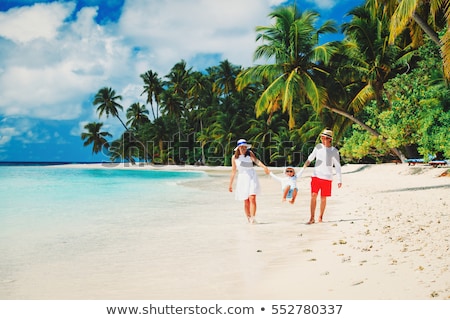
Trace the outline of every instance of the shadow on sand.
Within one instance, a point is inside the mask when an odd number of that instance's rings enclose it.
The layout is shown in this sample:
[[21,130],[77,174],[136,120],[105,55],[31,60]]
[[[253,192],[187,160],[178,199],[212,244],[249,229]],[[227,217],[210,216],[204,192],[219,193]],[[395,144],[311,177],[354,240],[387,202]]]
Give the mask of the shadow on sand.
[[441,189],[450,188],[450,184],[445,184],[443,185],[432,186],[416,187],[406,188],[389,190],[381,191],[378,193],[383,193],[400,192],[419,191],[429,190],[436,189]]
[[365,170],[371,167],[370,163],[365,165],[361,165],[360,167],[354,169],[353,171],[343,172],[342,175],[357,173]]

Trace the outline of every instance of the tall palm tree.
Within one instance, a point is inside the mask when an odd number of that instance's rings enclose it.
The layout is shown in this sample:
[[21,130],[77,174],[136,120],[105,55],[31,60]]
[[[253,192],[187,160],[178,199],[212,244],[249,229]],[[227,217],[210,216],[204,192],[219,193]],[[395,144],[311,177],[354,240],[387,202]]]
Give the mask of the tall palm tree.
[[104,149],[109,149],[109,142],[104,138],[113,136],[110,133],[102,131],[101,130],[103,123],[92,122],[85,125],[84,128],[88,131],[81,134],[81,139],[84,140],[84,145],[85,147],[91,144],[93,145],[92,154],[96,154],[100,152]]
[[145,105],[141,105],[139,104],[141,103],[138,102],[134,103],[127,109],[126,116],[128,120],[127,125],[137,128],[141,125],[150,121],[148,117],[149,111],[147,110]]
[[158,148],[159,154],[155,154],[156,152],[155,148],[153,148],[153,156],[152,154],[153,162],[155,157],[159,157],[162,162],[165,163],[168,161],[168,151],[167,153],[164,147],[164,144],[170,142],[175,131],[172,127],[171,122],[171,118],[166,116],[162,116],[154,120],[151,126],[151,131],[149,136],[150,140],[156,143]]
[[241,68],[232,64],[228,60],[220,61],[219,67],[215,69],[215,72],[217,77],[214,82],[213,91],[218,93],[220,95],[224,94],[228,95],[236,92],[236,77],[241,72]]
[[[150,103],[153,119],[159,118],[159,111],[160,97],[163,90],[162,80],[159,78],[157,73],[150,70],[145,73],[140,75],[144,82],[144,90],[141,94],[147,93],[147,98],[146,103]],[[153,106],[153,102],[157,103],[156,104],[156,115]]]
[[191,68],[187,69],[186,62],[183,60],[175,64],[166,76],[167,80],[163,82],[165,89],[161,95],[162,107],[164,113],[176,120],[180,134],[181,128],[181,120],[184,116],[189,102],[189,95],[188,95],[191,72]]
[[[188,115],[192,122],[191,128],[194,130],[199,130],[195,133],[196,137],[196,142],[200,142],[201,152],[201,163],[206,163],[205,152],[204,148],[206,144],[204,129],[205,122],[208,126],[210,124],[212,109],[211,107],[215,101],[212,89],[212,82],[208,76],[199,72],[195,72],[191,75],[190,88],[188,92],[189,100],[189,107],[190,111]],[[199,159],[196,154],[194,161]]]
[[[410,33],[417,39],[421,39],[423,31],[441,48],[441,53],[443,58],[444,74],[447,79],[450,79],[450,0],[369,0],[368,2],[373,8],[382,4],[389,8],[392,14],[390,30],[391,34],[389,39],[392,44],[398,35],[402,33],[406,28],[410,28]],[[444,36],[440,39],[437,31],[445,30]]]
[[186,61],[182,60],[174,65],[167,76],[166,74],[167,81],[164,81],[164,86],[172,88],[174,93],[180,96],[184,97],[187,95],[189,78],[192,71],[192,68],[187,69]]
[[[384,85],[387,81],[406,69],[405,67],[415,52],[408,46],[403,48],[395,44],[388,45],[389,31],[389,16],[380,11],[374,13],[365,6],[360,6],[351,10],[348,14],[352,16],[352,21],[342,24],[342,29],[346,37],[343,43],[344,52],[350,59],[342,68],[339,77],[350,84],[347,88],[347,91],[354,92],[354,97],[350,102],[349,107],[354,113],[358,112],[366,105],[368,101],[374,99],[377,101],[378,107],[382,108],[384,103],[383,101]],[[355,78],[359,80],[355,82]]]
[[120,138],[112,142],[110,148],[109,147],[111,161],[115,161],[119,159],[128,161],[132,164],[135,164],[135,158],[141,158],[140,153],[142,145],[133,136],[131,131],[127,131],[122,134]]
[[324,66],[330,59],[336,48],[328,43],[319,45],[319,36],[323,34],[337,32],[335,22],[327,21],[321,26],[315,29],[315,24],[319,17],[319,13],[308,10],[302,12],[294,5],[284,7],[279,7],[268,16],[274,20],[274,25],[257,27],[257,41],[262,40],[263,44],[256,49],[254,56],[255,61],[261,58],[274,61],[272,64],[254,66],[245,70],[238,76],[237,81],[238,91],[242,89],[251,83],[256,82],[268,85],[256,103],[255,107],[257,116],[265,112],[270,114],[280,110],[289,114],[289,128],[295,127],[294,113],[294,105],[310,102],[314,109],[319,111],[326,97],[326,93],[323,87],[317,79],[320,73],[328,73]]
[[[390,107],[384,98],[386,82],[407,69],[407,64],[415,53],[408,44],[411,43],[410,38],[405,35],[397,39],[402,46],[395,44],[388,45],[390,16],[381,8],[375,12],[367,6],[360,6],[351,10],[348,14],[352,16],[352,20],[341,27],[346,37],[342,43],[340,54],[334,56],[331,66],[335,71],[334,78],[340,80],[335,83],[331,81],[327,82],[329,105],[330,110],[345,117],[349,120],[341,123],[340,127],[345,128],[352,122],[357,123],[373,135],[386,142],[386,139],[378,131],[357,118],[360,113],[371,100],[375,100],[379,110]],[[390,150],[401,159],[405,158],[396,147]]]
[[107,117],[110,115],[117,117],[127,132],[128,129],[124,122],[120,118],[118,110],[123,110],[123,107],[115,100],[121,100],[122,96],[116,94],[115,90],[105,87],[101,88],[95,96],[93,102],[94,105],[97,106],[97,111],[100,117],[105,113]]
[[221,159],[225,159],[223,165],[227,166],[231,165],[231,159],[232,151],[235,146],[231,144],[232,140],[236,138],[236,119],[238,118],[231,114],[219,111],[216,114],[214,118],[214,123],[209,127],[210,131],[211,138],[213,139],[212,144],[214,144],[213,148],[215,149],[215,155],[218,155]]

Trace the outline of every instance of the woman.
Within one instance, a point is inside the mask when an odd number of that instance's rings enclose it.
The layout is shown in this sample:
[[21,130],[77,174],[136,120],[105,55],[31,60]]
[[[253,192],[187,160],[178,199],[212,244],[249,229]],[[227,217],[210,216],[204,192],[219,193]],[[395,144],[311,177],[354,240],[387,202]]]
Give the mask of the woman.
[[232,185],[237,171],[238,171],[238,175],[236,184],[235,197],[236,200],[244,200],[244,211],[250,224],[256,223],[255,217],[256,213],[256,196],[260,191],[260,186],[257,174],[253,167],[253,163],[263,168],[266,174],[269,174],[269,170],[261,161],[257,159],[254,153],[250,149],[251,145],[247,144],[246,139],[240,139],[237,143],[234,154],[231,159],[232,169],[229,187],[229,192],[233,191]]

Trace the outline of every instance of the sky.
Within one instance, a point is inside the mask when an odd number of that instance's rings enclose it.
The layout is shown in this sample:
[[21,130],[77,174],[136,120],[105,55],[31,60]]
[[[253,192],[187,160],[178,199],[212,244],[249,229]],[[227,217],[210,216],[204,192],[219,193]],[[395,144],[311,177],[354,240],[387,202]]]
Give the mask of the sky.
[[[104,117],[100,119],[92,102],[99,89],[109,87],[124,98],[119,102],[126,109],[135,102],[145,103],[141,74],[151,70],[163,78],[177,62],[185,60],[189,69],[200,71],[226,60],[235,65],[246,67],[254,65],[253,54],[257,46],[255,27],[271,25],[268,15],[276,7],[287,2],[282,0],[108,0],[56,1],[0,0],[0,162],[94,162],[109,161],[106,154],[92,154],[92,146],[84,147],[80,136],[88,122],[102,122],[104,131],[110,132],[116,140],[124,130],[117,119]],[[344,15],[356,5],[354,0],[295,0],[301,10],[309,9],[317,11],[323,20],[332,19],[339,25],[348,20]],[[326,41],[340,39],[340,34]],[[126,121],[126,115],[120,114],[121,118]]]

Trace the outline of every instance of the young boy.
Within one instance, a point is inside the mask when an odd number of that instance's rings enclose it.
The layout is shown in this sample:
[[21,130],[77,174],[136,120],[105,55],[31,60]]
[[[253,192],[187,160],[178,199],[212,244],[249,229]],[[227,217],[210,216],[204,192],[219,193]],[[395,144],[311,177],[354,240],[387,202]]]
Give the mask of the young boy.
[[289,203],[294,204],[297,195],[298,189],[296,184],[297,180],[297,178],[301,176],[303,169],[297,174],[295,173],[295,169],[292,167],[286,167],[285,172],[285,177],[282,178],[277,176],[271,172],[270,173],[271,177],[281,182],[283,194],[282,197],[282,201],[287,201],[285,200],[289,199]]

